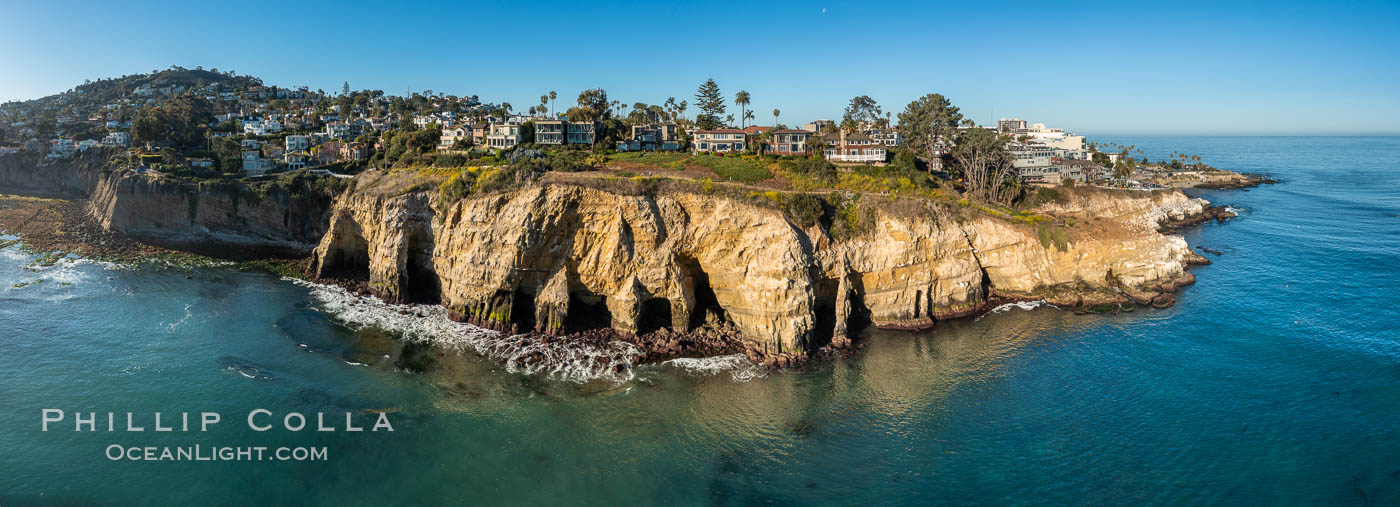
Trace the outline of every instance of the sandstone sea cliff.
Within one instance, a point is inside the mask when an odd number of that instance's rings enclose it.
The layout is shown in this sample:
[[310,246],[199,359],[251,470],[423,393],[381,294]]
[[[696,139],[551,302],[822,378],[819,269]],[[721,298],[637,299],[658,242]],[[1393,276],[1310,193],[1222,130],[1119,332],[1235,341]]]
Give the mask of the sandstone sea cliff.
[[654,335],[729,336],[753,358],[787,365],[818,349],[845,347],[861,325],[914,330],[979,312],[998,302],[1043,299],[1068,309],[1113,310],[1139,304],[1162,307],[1174,303],[1172,291],[1194,280],[1186,266],[1207,262],[1163,226],[1212,215],[1208,202],[1173,190],[1146,192],[1062,188],[1062,197],[1015,216],[960,201],[869,195],[859,199],[866,221],[860,231],[836,230],[827,219],[802,227],[779,208],[732,193],[715,194],[684,186],[634,193],[557,177],[448,202],[430,184],[387,189],[370,183],[384,174],[370,170],[346,186],[325,186],[312,176],[289,176],[274,182],[199,182],[111,169],[101,153],[37,167],[15,156],[0,160],[0,185],[21,191],[55,193],[86,199],[88,213],[106,230],[231,258],[266,254],[310,255],[310,277],[351,282],[390,302],[441,303],[457,318],[497,330],[559,335],[601,329],[627,340]]
[[779,210],[736,198],[681,191],[637,195],[555,181],[444,204],[435,192],[421,191],[391,195],[353,191],[337,197],[325,235],[315,251],[311,269],[317,277],[364,278],[374,293],[390,301],[442,303],[462,319],[497,329],[559,334],[604,326],[627,338],[654,332],[733,329],[753,356],[792,358],[828,345],[846,345],[854,326],[867,323],[882,327],[914,329],[981,311],[996,300],[1045,299],[1061,305],[1085,308],[1132,303],[1170,305],[1170,292],[1193,280],[1186,265],[1205,260],[1192,252],[1181,237],[1159,232],[1161,224],[1203,213],[1209,204],[1176,191],[1142,192],[1081,191],[1043,209],[1057,217],[1054,225],[1018,222],[953,204],[922,200],[872,209],[873,225],[864,234],[835,238],[823,226],[798,227]]

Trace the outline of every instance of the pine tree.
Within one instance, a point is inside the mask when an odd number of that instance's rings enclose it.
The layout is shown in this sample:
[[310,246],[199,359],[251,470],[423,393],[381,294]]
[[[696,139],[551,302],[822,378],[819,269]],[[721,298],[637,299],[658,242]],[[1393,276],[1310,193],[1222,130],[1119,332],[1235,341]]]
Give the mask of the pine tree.
[[714,129],[720,126],[726,109],[724,98],[718,86],[713,79],[709,79],[699,87],[696,92],[697,106],[700,112],[696,118],[696,126],[701,129]]

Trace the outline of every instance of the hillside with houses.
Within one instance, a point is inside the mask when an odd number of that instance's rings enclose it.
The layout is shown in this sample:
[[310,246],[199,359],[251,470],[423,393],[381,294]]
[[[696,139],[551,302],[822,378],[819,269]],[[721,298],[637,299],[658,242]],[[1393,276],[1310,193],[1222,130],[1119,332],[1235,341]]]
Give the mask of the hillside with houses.
[[792,183],[816,174],[816,180],[911,180],[917,186],[951,188],[988,201],[1009,204],[1028,195],[1034,187],[1077,185],[1146,189],[1210,179],[1200,175],[1216,171],[1194,156],[1174,155],[1171,160],[1149,161],[1132,147],[1099,145],[1064,130],[1015,118],[1003,118],[994,125],[977,125],[939,94],[931,94],[911,102],[901,113],[888,112],[867,95],[851,98],[839,120],[817,119],[786,125],[779,109],[771,110],[771,121],[759,122],[746,90],[727,98],[712,79],[699,86],[691,99],[651,104],[610,100],[605,89],[582,90],[572,104],[552,90],[541,94],[539,102],[526,107],[424,90],[399,97],[380,90],[352,90],[348,83],[336,91],[270,85],[257,78],[214,69],[172,67],[165,70],[88,82],[54,96],[0,105],[0,156],[24,153],[50,161],[70,158],[98,146],[122,150],[112,162],[140,173],[199,179],[244,179],[301,171],[330,178],[364,171],[415,167],[454,168],[513,166],[529,160],[539,167],[631,173],[689,167],[710,168],[706,179],[798,189],[813,188]]

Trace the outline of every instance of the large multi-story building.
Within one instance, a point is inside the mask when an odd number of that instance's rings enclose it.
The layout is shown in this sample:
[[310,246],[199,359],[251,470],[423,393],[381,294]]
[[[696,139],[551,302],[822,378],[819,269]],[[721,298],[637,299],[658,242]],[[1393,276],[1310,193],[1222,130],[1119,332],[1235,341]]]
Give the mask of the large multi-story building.
[[673,123],[665,123],[663,124],[656,124],[636,125],[631,128],[630,139],[618,142],[617,149],[621,151],[678,151],[680,146],[677,137],[677,126]]
[[534,121],[535,135],[535,143],[543,145],[561,145],[566,143],[567,135],[567,122],[564,120],[556,119],[554,120],[538,120]]
[[997,124],[997,130],[1000,132],[1009,134],[1017,130],[1027,128],[1027,122],[1017,118],[1001,118]]
[[807,142],[814,133],[803,130],[784,129],[770,131],[769,137],[764,146],[766,152],[779,155],[794,155],[807,153],[808,149]]
[[1085,150],[1084,137],[1067,133],[1059,128],[1048,128],[1043,124],[1029,124],[1025,121],[1015,118],[998,120],[998,132],[1020,139],[1024,138],[1059,149],[1075,151]]
[[117,131],[119,132],[111,132],[104,137],[102,144],[109,146],[128,146],[130,143],[130,134],[126,132]]
[[888,152],[887,148],[882,144],[878,143],[870,136],[862,133],[847,133],[844,129],[833,135],[829,135],[825,137],[828,147],[824,149],[823,156],[833,162],[856,163],[880,163],[885,162]]
[[743,130],[728,128],[729,129],[696,130],[693,138],[694,152],[725,153],[745,151],[746,135]]
[[338,139],[347,140],[351,138],[353,134],[349,124],[344,122],[333,122],[325,124],[325,132],[328,137]]
[[488,148],[494,150],[508,149],[519,145],[523,140],[522,138],[521,125],[508,123],[502,124],[492,124],[490,127],[490,132],[485,138],[485,143]]
[[306,135],[290,135],[285,138],[285,149],[290,152],[295,151],[304,151],[309,150],[314,143],[311,137]]
[[1019,169],[1038,167],[1048,167],[1052,165],[1052,160],[1058,156],[1054,148],[1041,144],[1025,144],[1017,142],[1007,144],[1007,149],[1013,157],[1013,166]]
[[439,150],[446,150],[451,149],[460,141],[464,141],[469,144],[472,144],[473,134],[473,130],[470,126],[464,125],[443,128],[437,148]]
[[880,129],[874,129],[866,132],[876,143],[891,148],[899,146],[902,140],[897,130],[893,128],[882,128]]
[[566,144],[591,145],[595,143],[598,128],[598,124],[592,121],[582,122],[568,121],[566,124]]

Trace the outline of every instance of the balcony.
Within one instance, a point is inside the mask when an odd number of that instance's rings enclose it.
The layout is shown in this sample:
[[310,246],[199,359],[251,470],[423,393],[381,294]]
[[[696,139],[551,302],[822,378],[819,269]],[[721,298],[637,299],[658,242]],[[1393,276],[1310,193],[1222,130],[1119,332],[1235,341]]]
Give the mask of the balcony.
[[826,151],[825,156],[829,161],[836,162],[859,163],[864,163],[885,162],[885,156],[883,153],[877,154],[851,154],[835,153],[831,151]]

